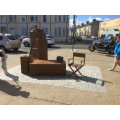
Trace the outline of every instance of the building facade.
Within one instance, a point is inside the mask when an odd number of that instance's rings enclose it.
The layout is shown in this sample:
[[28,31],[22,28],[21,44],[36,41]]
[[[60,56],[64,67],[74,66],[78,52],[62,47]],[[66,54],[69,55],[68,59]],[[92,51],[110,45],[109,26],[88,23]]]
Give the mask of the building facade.
[[88,38],[92,36],[98,36],[99,26],[100,21],[98,21],[95,19],[93,19],[93,23],[92,21],[90,24],[88,20],[85,25],[83,22],[80,27],[80,24],[77,28],[76,36],[77,35],[78,36],[82,36],[84,38]]
[[19,37],[20,36],[29,36],[29,32],[35,27],[32,26],[37,25],[38,29],[43,29],[46,34],[49,35],[53,36],[56,42],[66,42],[67,40],[69,28],[69,15],[0,15],[0,33],[8,33],[13,34]]
[[109,35],[113,35],[115,37],[120,34],[120,18],[116,18],[116,19],[109,20],[102,22],[99,23],[99,34],[98,32],[99,36],[101,36],[107,37]]

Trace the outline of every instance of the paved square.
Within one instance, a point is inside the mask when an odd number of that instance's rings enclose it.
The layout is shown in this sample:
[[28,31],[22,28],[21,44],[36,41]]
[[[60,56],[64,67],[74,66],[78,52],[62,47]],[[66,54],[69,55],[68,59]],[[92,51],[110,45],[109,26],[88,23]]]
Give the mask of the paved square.
[[45,84],[55,86],[65,87],[70,88],[84,90],[98,92],[105,93],[106,91],[105,87],[104,86],[104,80],[103,82],[102,77],[99,67],[95,66],[85,66],[80,70],[83,75],[83,76],[78,78],[78,79],[74,76],[69,77],[69,74],[71,74],[71,71],[69,67],[67,66],[66,65],[67,72],[66,76],[35,76],[30,77],[29,75],[25,75],[21,73],[21,69],[20,66],[17,66],[7,71],[11,74],[8,74],[7,76],[3,73],[4,72],[0,73],[0,79],[7,80],[11,80],[23,82],[28,82],[40,84]]

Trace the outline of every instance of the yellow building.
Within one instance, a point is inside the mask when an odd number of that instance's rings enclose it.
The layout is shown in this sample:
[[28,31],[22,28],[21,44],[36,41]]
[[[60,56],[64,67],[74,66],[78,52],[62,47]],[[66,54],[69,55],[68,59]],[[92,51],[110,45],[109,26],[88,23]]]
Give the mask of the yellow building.
[[113,35],[115,37],[120,34],[120,18],[116,18],[116,19],[109,20],[102,22],[99,23],[99,30],[98,35],[101,36],[108,37],[106,36]]

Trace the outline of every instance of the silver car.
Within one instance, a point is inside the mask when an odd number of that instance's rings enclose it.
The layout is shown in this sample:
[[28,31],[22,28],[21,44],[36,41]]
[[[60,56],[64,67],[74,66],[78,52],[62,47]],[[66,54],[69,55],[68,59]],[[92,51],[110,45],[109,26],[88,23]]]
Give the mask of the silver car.
[[[46,35],[46,39],[47,41],[48,47],[51,47],[51,45],[55,45],[55,41],[52,36],[48,35]],[[31,46],[30,45],[30,38],[24,38],[22,41],[22,45],[23,43],[25,47]]]
[[4,50],[4,51],[12,49],[15,51],[19,51],[17,50],[21,47],[20,40],[19,39],[15,39],[15,37],[11,34],[0,34],[0,49]]

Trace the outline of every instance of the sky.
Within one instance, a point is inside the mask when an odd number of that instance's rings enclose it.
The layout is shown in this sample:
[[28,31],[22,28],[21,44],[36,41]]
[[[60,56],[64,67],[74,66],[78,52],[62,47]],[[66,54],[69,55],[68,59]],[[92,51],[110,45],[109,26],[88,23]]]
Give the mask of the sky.
[[[86,23],[86,21],[92,22],[93,19],[96,19],[100,21],[104,21],[117,18],[120,17],[120,15],[76,15],[76,25],[81,25],[81,23]],[[72,27],[73,23],[73,15],[70,15],[70,27]]]

